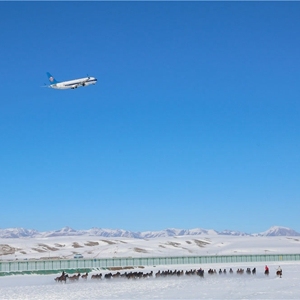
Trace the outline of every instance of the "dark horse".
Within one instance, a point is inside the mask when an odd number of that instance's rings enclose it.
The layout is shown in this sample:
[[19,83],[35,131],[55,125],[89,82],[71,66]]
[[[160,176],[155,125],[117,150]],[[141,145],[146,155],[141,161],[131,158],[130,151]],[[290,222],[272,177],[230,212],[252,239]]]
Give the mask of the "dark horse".
[[269,275],[269,269],[265,270],[264,274],[267,275]]
[[198,269],[196,274],[201,277],[204,277],[204,270],[200,269],[199,270]]
[[276,273],[277,276],[280,276],[281,279],[282,275],[282,270],[278,270]]
[[68,276],[67,273],[66,275],[64,271],[63,271],[61,276],[55,278],[54,280],[58,282],[65,282],[66,284],[66,280]]
[[79,272],[77,275],[69,276],[68,277],[69,280],[72,281],[78,281],[80,276],[81,276]]
[[102,279],[102,273],[98,274],[95,274],[91,276],[91,279]]

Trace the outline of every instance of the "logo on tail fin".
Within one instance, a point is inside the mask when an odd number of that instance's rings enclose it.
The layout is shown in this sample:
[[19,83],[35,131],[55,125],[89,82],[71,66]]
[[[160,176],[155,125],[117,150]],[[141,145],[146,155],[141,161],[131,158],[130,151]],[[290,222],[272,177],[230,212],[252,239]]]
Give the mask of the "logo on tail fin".
[[55,84],[58,83],[56,79],[48,72],[46,72],[48,78],[51,84]]

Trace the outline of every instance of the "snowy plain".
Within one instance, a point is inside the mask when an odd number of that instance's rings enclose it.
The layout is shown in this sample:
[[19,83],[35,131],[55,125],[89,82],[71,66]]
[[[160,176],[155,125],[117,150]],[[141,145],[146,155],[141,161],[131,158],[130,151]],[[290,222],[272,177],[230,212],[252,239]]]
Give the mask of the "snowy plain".
[[[300,263],[282,263],[283,274],[282,279],[274,274],[279,264],[269,263],[270,271],[269,277],[264,275],[264,264],[260,263],[240,264],[201,265],[205,272],[204,278],[195,275],[191,276],[156,278],[150,278],[134,280],[130,280],[122,278],[112,279],[93,280],[89,278],[85,281],[81,279],[77,282],[58,283],[53,280],[57,275],[22,275],[8,276],[0,278],[0,299],[7,299],[21,300],[28,299],[32,300],[37,299],[51,300],[56,299],[168,299],[299,299],[300,295]],[[238,268],[257,267],[257,275],[239,274],[223,274],[207,275],[208,268],[230,268],[231,266],[235,272]],[[188,270],[200,266],[190,265],[178,266],[164,266],[148,268],[143,269],[143,273],[151,270],[155,271],[166,269]]]
[[[266,263],[260,262],[226,264],[222,263],[214,264],[189,265],[150,266],[133,270],[155,273],[159,270],[187,270],[203,268],[205,272],[203,279],[197,276],[154,277],[132,280],[122,278],[112,279],[92,280],[91,275],[100,273],[117,272],[108,270],[94,270],[85,281],[81,279],[77,282],[58,283],[53,280],[61,273],[50,275],[13,275],[0,277],[0,299],[161,299],[300,299],[300,262],[280,262],[284,274],[280,279],[275,273],[278,266],[278,262],[269,262],[270,276],[264,276],[264,267]],[[216,255],[262,254],[296,254],[300,252],[300,238],[291,236],[264,237],[242,236],[202,235],[200,236],[185,236],[163,237],[148,239],[121,238],[89,236],[79,236],[34,238],[0,239],[2,255],[0,257],[2,261],[47,258],[72,258],[75,253],[80,253],[86,258],[131,257],[173,256]],[[256,275],[240,274],[235,273],[238,268],[248,269],[246,268],[257,269]],[[210,275],[206,272],[209,268],[227,270],[227,274],[220,274]],[[234,274],[228,274],[229,267],[234,270]],[[122,273],[129,270],[121,270]]]

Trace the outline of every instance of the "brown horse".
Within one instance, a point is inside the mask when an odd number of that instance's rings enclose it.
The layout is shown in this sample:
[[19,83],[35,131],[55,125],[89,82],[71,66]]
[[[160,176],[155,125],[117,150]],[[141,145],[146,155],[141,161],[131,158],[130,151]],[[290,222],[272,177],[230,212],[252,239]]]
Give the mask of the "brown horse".
[[238,269],[237,272],[237,274],[243,274],[244,273],[244,269]]
[[80,277],[80,273],[76,274],[78,275],[68,276],[68,278],[69,280],[74,281],[78,281],[79,277]]
[[98,274],[95,274],[91,276],[91,279],[102,279],[102,273]]
[[269,269],[266,269],[264,273],[265,275],[269,275]]
[[68,274],[66,274],[63,272],[64,273],[60,276],[55,278],[54,280],[58,282],[65,282],[66,284],[66,279],[68,278]]
[[281,279],[282,275],[282,270],[278,270],[276,273],[277,276],[280,276]]

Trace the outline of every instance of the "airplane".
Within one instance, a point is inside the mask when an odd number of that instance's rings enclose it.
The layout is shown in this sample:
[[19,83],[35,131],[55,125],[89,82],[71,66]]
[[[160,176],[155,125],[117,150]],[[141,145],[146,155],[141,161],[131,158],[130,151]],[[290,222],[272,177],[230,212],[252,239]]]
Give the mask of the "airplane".
[[48,78],[50,82],[50,84],[48,87],[55,89],[75,89],[79,87],[82,87],[87,86],[93,84],[94,86],[97,82],[97,79],[94,77],[90,77],[90,76],[82,78],[71,80],[58,82],[49,72],[46,72]]

